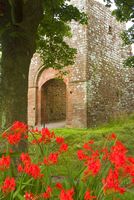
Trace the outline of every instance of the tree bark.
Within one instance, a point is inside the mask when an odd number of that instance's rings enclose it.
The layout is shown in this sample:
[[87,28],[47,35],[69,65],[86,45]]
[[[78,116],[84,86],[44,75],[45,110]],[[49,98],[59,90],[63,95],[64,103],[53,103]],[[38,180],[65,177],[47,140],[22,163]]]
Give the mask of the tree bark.
[[27,123],[27,104],[28,82],[28,77],[30,62],[33,55],[36,49],[36,44],[35,46],[36,39],[37,29],[43,15],[43,7],[42,0],[28,0],[23,6],[23,18],[21,24],[14,24],[11,19],[12,7],[11,9],[9,4],[8,6],[8,2],[9,1],[5,0],[7,6],[6,7],[5,14],[2,19],[0,17],[0,28],[5,28],[4,32],[1,37],[2,55],[1,65],[0,92],[0,128],[4,129],[10,126],[14,121],[18,120]]
[[[4,128],[10,126],[14,121],[19,120],[24,122],[27,123],[27,100],[28,80],[28,75],[29,67],[32,55],[33,54],[30,55],[28,54],[24,44],[20,44],[20,41],[15,41],[19,44],[15,44],[13,40],[12,40],[11,44],[10,42],[8,49],[6,46],[6,52],[5,50],[2,51],[2,55],[1,68],[2,66],[1,73],[2,100],[2,127]],[[2,46],[3,46],[7,45],[4,43],[6,43],[5,39],[3,38],[2,42]],[[21,43],[23,42],[22,40]]]
[[[35,49],[31,46],[30,52],[27,45],[26,42],[23,37],[21,38],[11,38],[7,40],[7,34],[9,33],[5,33],[2,38],[2,50],[1,71],[1,121],[2,129],[5,129],[13,124],[14,121],[21,121],[25,123],[27,123],[27,103],[28,81],[28,75],[30,63],[33,54]],[[18,147],[19,147],[17,151],[26,151],[27,147],[27,145],[26,141],[21,141]]]

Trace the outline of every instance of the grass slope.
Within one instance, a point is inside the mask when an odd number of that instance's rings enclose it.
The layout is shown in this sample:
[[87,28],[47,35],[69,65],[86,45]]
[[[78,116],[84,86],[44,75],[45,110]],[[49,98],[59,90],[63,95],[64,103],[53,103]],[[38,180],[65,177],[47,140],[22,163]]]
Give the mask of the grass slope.
[[[81,168],[81,162],[78,161],[77,156],[77,150],[81,148],[84,143],[91,139],[93,139],[96,141],[96,145],[99,146],[103,146],[106,136],[111,133],[116,133],[118,139],[122,141],[128,149],[130,154],[134,156],[134,115],[132,115],[127,118],[123,118],[100,126],[95,128],[85,129],[74,129],[70,128],[54,129],[54,131],[56,135],[63,136],[68,144],[69,146],[69,150],[64,155],[61,159],[58,165],[58,168],[56,165],[53,169],[53,174],[56,175],[57,173],[57,177],[62,176],[66,176],[71,175],[74,179],[77,175]],[[131,191],[131,193],[128,192],[123,195],[119,195],[119,199],[126,200],[133,200],[134,198],[134,191]]]
[[65,137],[65,139],[69,145],[73,154],[73,150],[74,151],[82,146],[82,144],[90,139],[95,139],[96,143],[100,146],[103,142],[106,136],[107,135],[114,132],[123,143],[125,143],[125,144],[130,151],[134,153],[134,115],[132,115],[127,118],[122,118],[118,120],[110,122],[110,123],[99,126],[100,127],[85,129],[74,129],[70,128],[54,129],[54,132],[58,135]]

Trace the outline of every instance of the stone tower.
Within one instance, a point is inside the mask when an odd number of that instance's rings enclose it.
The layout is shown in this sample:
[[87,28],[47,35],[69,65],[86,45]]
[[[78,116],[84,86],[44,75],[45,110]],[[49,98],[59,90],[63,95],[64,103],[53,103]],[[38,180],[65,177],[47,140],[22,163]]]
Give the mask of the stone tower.
[[69,42],[71,46],[77,48],[77,54],[75,64],[67,68],[70,73],[61,80],[56,79],[58,72],[53,69],[45,69],[45,66],[42,66],[40,59],[38,55],[34,55],[31,65],[29,75],[28,107],[28,123],[33,126],[43,124],[54,121],[62,120],[66,120],[66,127],[75,127],[79,128],[92,126],[96,126],[97,124],[107,122],[110,118],[114,118],[125,114],[125,115],[134,111],[134,69],[128,69],[123,67],[123,61],[130,53],[130,49],[122,47],[122,42],[120,38],[120,33],[126,26],[117,22],[114,17],[112,17],[109,9],[94,0],[72,0],[72,3],[76,5],[80,9],[85,11],[88,15],[89,21],[88,25],[82,26],[75,22],[71,23],[73,35],[72,39]]

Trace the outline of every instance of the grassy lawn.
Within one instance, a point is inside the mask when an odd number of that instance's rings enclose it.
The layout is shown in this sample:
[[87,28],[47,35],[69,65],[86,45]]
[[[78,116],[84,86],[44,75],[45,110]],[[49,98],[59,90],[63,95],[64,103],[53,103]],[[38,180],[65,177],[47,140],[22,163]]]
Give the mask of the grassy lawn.
[[74,172],[73,173],[74,175],[76,170],[71,170],[73,169],[77,169],[78,167],[78,163],[76,154],[77,150],[81,148],[84,143],[91,139],[94,139],[97,146],[102,146],[104,143],[105,139],[107,135],[114,132],[117,135],[118,139],[122,141],[128,149],[131,155],[134,155],[134,115],[132,115],[127,118],[119,119],[121,120],[110,122],[112,123],[105,124],[101,126],[95,128],[85,129],[74,129],[70,128],[54,129],[54,131],[57,135],[62,136],[64,136],[65,140],[68,144],[69,145],[69,149],[67,153],[65,153],[64,159],[66,159],[62,162],[61,163],[61,170],[58,165],[58,171],[59,171],[63,174],[65,169],[66,171],[66,167],[68,164],[70,168],[73,168],[70,170]]
[[115,121],[110,122],[110,123],[99,126],[95,128],[83,129],[62,128],[60,129],[53,129],[56,134],[64,137],[65,139],[69,145],[70,153],[71,154],[82,146],[82,144],[90,139],[94,139],[95,140],[97,145],[102,145],[106,136],[111,133],[116,133],[116,134],[121,141],[126,145],[130,152],[134,154],[134,115],[132,115],[127,118],[123,118]]
[[[107,135],[112,133],[116,133],[118,139],[122,141],[128,149],[129,153],[130,154],[134,156],[134,115],[132,115],[127,118],[123,118],[117,121],[118,120],[100,126],[95,128],[85,129],[75,129],[69,128],[53,129],[53,130],[58,136],[62,136],[65,138],[65,142],[68,143],[69,147],[68,151],[64,153],[63,154],[59,160],[59,161],[58,165],[51,166],[51,170],[52,174],[51,175],[55,177],[57,182],[58,181],[59,181],[66,177],[72,177],[72,179],[76,180],[77,178],[76,177],[80,174],[83,164],[77,158],[77,150],[81,149],[81,148],[83,144],[91,139],[95,139],[95,146],[98,147],[103,147],[104,144],[106,140]],[[132,189],[130,193],[129,192],[129,191],[122,195],[121,196],[117,194],[117,199],[126,200],[134,200],[134,192]],[[50,146],[51,152],[55,151],[55,146]],[[113,199],[108,197],[108,200]],[[104,200],[107,200],[106,196]],[[81,200],[83,199],[78,199]]]
[[[88,141],[90,139],[94,139],[96,142],[96,146],[100,146],[104,145],[104,142],[107,135],[114,132],[117,135],[118,139],[122,141],[128,149],[130,153],[130,154],[134,156],[134,115],[132,115],[127,118],[123,118],[100,126],[95,128],[85,129],[74,129],[70,128],[54,129],[54,131],[57,135],[64,136],[65,139],[69,146],[69,151],[64,154],[64,158],[61,158],[60,163],[59,161],[58,169],[55,165],[54,170],[54,174],[59,174],[64,176],[67,172],[68,170],[68,173],[72,175],[70,176],[76,177],[78,173],[81,168],[81,162],[78,161],[77,156],[76,154],[77,150],[81,148],[84,142]],[[134,194],[127,193],[120,198],[123,200],[133,200],[134,198]]]
[[128,137],[129,133],[134,133],[134,114],[128,117],[119,119],[106,124],[104,124],[95,128],[84,129],[68,128],[61,128],[53,129],[55,133],[56,133],[65,137],[68,139],[68,138],[72,138],[74,141],[75,143],[74,136],[77,136],[77,140],[78,139],[80,143],[81,141],[81,136],[86,139],[93,137],[97,139],[97,137],[104,137],[102,136],[109,134],[107,133],[111,133],[115,132],[119,137],[124,138]]

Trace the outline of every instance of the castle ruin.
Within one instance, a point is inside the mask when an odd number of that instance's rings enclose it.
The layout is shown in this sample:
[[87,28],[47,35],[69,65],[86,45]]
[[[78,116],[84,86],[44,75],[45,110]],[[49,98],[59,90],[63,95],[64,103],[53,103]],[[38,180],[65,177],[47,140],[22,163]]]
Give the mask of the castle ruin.
[[41,63],[39,56],[35,54],[31,63],[29,75],[28,106],[28,124],[32,126],[39,125],[62,120],[66,120],[66,126],[71,127],[84,128],[97,125],[108,121],[119,116],[128,114],[134,112],[134,69],[128,69],[123,67],[123,60],[131,53],[129,48],[125,47],[122,47],[122,42],[120,38],[120,33],[125,27],[125,25],[117,22],[115,18],[111,16],[110,10],[100,3],[99,3],[94,0],[72,0],[72,2],[80,9],[85,11],[88,15],[89,21],[88,25],[82,26],[75,22],[71,23],[73,35],[70,42],[70,45],[77,49],[77,54],[75,64],[67,68],[70,73],[61,80],[57,79],[57,71],[53,69],[46,69]]

